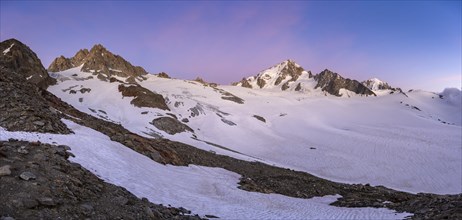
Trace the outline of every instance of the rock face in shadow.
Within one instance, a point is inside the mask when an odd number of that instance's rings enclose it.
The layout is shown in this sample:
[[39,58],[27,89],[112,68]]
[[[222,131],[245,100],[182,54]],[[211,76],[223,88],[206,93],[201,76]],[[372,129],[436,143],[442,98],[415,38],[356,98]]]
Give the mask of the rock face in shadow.
[[48,73],[35,53],[27,46],[21,42],[15,39],[10,39],[4,41],[0,43],[0,66],[12,72],[20,74],[22,76],[21,80],[27,81],[36,85],[42,88],[46,88],[50,85],[56,84],[56,80],[48,75]]
[[174,118],[168,117],[162,117],[154,119],[154,120],[150,123],[160,130],[164,131],[169,134],[172,135],[186,131],[193,132],[195,131],[193,129]]
[[134,66],[119,55],[115,55],[100,44],[96,44],[98,45],[93,46],[89,52],[87,49],[82,49],[77,52],[74,57],[70,58],[66,58],[63,56],[56,58],[47,69],[52,72],[57,72],[80,66],[82,65],[81,71],[86,72],[91,72],[97,74],[105,74],[106,78],[111,76],[130,77],[140,77],[147,74],[147,73],[143,68],[138,66]]
[[347,79],[349,78],[344,78],[338,74],[326,69],[318,74],[314,76],[314,77],[317,82],[316,88],[320,88],[324,91],[328,92],[329,94],[337,96],[341,96],[340,93],[340,89],[347,89],[357,94],[369,96],[370,95],[376,96],[377,95],[368,88],[359,82],[355,80]]
[[138,107],[143,107],[158,108],[164,110],[170,110],[167,105],[165,100],[162,95],[153,92],[141,86],[137,85],[131,85],[127,86],[127,87],[122,84],[121,83],[118,87],[119,92],[121,92],[123,96],[132,97],[136,97],[130,103]]

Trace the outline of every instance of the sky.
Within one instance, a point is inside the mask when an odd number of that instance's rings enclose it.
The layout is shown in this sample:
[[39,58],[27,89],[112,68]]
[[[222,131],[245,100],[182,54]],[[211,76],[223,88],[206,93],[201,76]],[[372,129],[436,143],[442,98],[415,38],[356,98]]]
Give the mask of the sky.
[[120,55],[133,64],[141,66],[151,73],[167,72],[172,78],[193,79],[199,76],[207,81],[228,84],[254,74],[290,58],[315,74],[327,68],[346,77],[362,81],[375,77],[387,82],[392,86],[408,89],[421,89],[438,92],[447,87],[462,88],[461,1],[172,1],[1,1],[0,5],[0,41],[14,37],[26,44],[37,53],[45,67],[49,66],[53,59],[61,55],[71,57],[81,48],[90,48],[95,44],[100,43],[113,53]]

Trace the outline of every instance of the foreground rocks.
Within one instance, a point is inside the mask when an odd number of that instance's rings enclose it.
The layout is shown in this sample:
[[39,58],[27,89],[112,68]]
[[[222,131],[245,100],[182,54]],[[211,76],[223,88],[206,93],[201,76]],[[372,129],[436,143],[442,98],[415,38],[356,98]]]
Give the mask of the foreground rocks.
[[[0,142],[0,167],[10,166],[11,171],[9,175],[0,176],[0,190],[1,194],[0,217],[12,217],[16,219],[144,219],[201,219],[196,215],[192,215],[186,209],[167,207],[151,203],[146,199],[138,198],[123,188],[105,182],[78,164],[70,162],[66,159],[73,155],[67,151],[68,147],[64,146],[56,146],[34,142],[11,140]],[[18,153],[19,148],[24,148],[28,150],[27,154]]]
[[27,132],[54,133],[68,134],[71,132],[60,119],[60,117],[55,109],[50,108],[46,101],[41,97],[38,94],[45,91],[31,83],[19,83],[27,80],[19,74],[14,74],[12,71],[0,66],[0,126],[11,131],[29,131]]

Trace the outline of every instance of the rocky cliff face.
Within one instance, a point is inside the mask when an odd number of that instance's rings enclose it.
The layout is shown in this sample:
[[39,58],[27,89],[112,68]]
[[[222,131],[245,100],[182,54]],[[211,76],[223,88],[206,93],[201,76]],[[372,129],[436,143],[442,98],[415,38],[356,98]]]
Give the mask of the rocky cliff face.
[[52,72],[57,72],[80,66],[82,66],[80,71],[88,72],[92,72],[96,74],[106,74],[105,78],[110,76],[131,77],[137,77],[148,74],[143,68],[138,66],[134,66],[119,55],[115,55],[99,44],[97,44],[89,51],[86,49],[79,50],[74,57],[70,58],[66,58],[63,56],[56,58],[49,67],[48,70]]
[[48,73],[35,53],[27,46],[21,42],[15,39],[10,39],[4,41],[0,43],[0,65],[5,69],[3,70],[8,71],[14,72],[20,74],[20,80],[27,81],[37,85],[42,88],[47,88],[48,86],[56,83],[56,80],[50,77]]
[[352,80],[347,78],[344,78],[338,74],[331,71],[327,69],[318,74],[314,76],[315,80],[318,82],[315,88],[320,88],[325,91],[332,95],[341,96],[340,89],[346,89],[360,95],[375,95],[375,93],[356,80]]

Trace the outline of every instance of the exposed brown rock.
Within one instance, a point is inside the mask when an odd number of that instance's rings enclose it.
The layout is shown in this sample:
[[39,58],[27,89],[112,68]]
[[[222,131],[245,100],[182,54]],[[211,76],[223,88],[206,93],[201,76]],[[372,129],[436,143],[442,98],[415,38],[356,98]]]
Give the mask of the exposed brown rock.
[[73,66],[70,59],[68,59],[63,56],[60,56],[56,58],[55,59],[50,65],[48,68],[48,71],[52,72],[56,72],[63,71],[68,69],[73,68]]
[[43,66],[40,60],[37,56],[29,47],[25,45],[21,42],[15,39],[10,39],[4,41],[0,43],[0,66],[13,72],[17,73],[21,76],[20,81],[27,81],[35,84],[42,88],[47,88],[48,86],[56,83],[56,80],[48,75],[48,73]]
[[122,84],[120,84],[118,88],[119,92],[122,92],[122,95],[125,96],[132,97],[136,97],[130,103],[138,107],[144,107],[157,108],[165,110],[170,110],[167,105],[162,95],[153,92],[139,85],[131,85],[127,87]]
[[239,82],[233,83],[233,85],[237,85],[237,84],[241,83],[241,86],[247,88],[252,88],[252,86],[246,78],[244,78]]
[[167,73],[163,72],[161,72],[157,74],[157,77],[161,78],[165,78],[170,79],[170,77]]
[[187,131],[191,132],[195,131],[188,126],[182,123],[175,118],[169,117],[160,117],[155,119],[150,123],[160,130],[164,131],[169,134],[172,135],[183,132]]
[[95,72],[99,74],[105,74],[106,76],[101,75],[100,79],[105,80],[109,76],[134,77],[140,77],[147,74],[147,73],[143,68],[138,66],[134,66],[124,59],[118,55],[115,55],[99,44],[97,44],[89,51],[86,49],[82,49],[77,52],[74,57],[70,58],[66,58],[62,56],[55,59],[48,69],[53,72],[63,71],[64,70],[82,65],[81,71],[88,72]]

